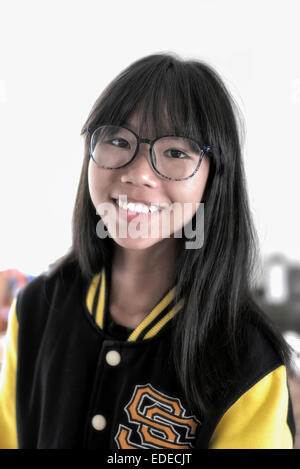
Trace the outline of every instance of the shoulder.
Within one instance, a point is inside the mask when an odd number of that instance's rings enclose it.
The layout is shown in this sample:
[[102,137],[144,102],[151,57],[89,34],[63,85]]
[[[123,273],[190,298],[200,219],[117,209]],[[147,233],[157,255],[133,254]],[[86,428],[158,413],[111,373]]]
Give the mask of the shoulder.
[[240,363],[240,371],[229,387],[227,393],[220,398],[213,414],[209,447],[216,448],[292,448],[295,430],[291,402],[289,394],[286,365],[280,350],[280,335],[274,335],[267,323],[259,322],[247,324],[246,345]]
[[232,385],[228,387],[227,399],[231,401],[235,399],[265,376],[277,368],[288,364],[288,347],[281,333],[277,327],[258,305],[253,301],[251,301],[247,310],[241,319],[243,323],[240,329],[241,337],[239,349],[238,367],[236,375],[232,381]]
[[32,280],[23,288],[18,293],[16,299],[16,310],[18,321],[24,321],[29,314],[31,319],[35,318],[42,320],[50,308],[55,308],[66,296],[70,289],[75,290],[82,281],[79,265],[74,262],[67,262],[62,264],[54,270],[51,266],[46,270]]
[[230,422],[235,421],[244,422],[243,414],[250,405],[253,416],[256,411],[254,407],[260,408],[265,400],[264,394],[270,391],[274,396],[274,385],[279,393],[283,389],[286,396],[286,367],[280,349],[280,336],[275,333],[269,326],[268,322],[264,320],[263,315],[256,315],[256,313],[248,315],[241,330],[238,367],[232,371],[230,378],[223,387],[224,391],[219,394],[209,408],[203,421],[203,425],[201,431],[201,437],[198,443],[198,447],[207,447],[208,443],[211,438],[213,433],[219,422],[223,420],[224,415],[228,415],[230,409],[230,416],[233,416],[232,409],[237,410]]
[[253,382],[257,380],[276,367],[284,364],[281,354],[279,345],[280,339],[280,333],[274,336],[272,329],[269,329],[268,325],[261,322],[251,321],[247,324],[245,337],[246,341],[241,354],[240,367],[240,382],[245,384]]
[[[227,370],[227,375],[224,381],[223,391],[217,393],[220,400],[220,406],[226,406],[267,374],[278,367],[287,364],[287,346],[280,332],[257,305],[252,305],[254,306],[245,311],[240,320],[240,324],[235,333],[235,341],[236,346],[234,356],[231,363]],[[226,345],[229,348],[228,342],[234,339],[228,336]]]
[[80,270],[77,265],[63,264],[54,272],[51,268],[35,278],[22,289],[18,293],[16,297],[16,308],[17,344],[18,370],[19,382],[24,384],[24,380],[28,383],[31,373],[32,368],[41,355],[44,346],[45,346],[56,339],[64,326],[69,331],[70,319],[77,308],[81,309],[82,278],[80,274]]
[[258,311],[259,314],[251,314],[246,323],[244,328],[243,339],[244,342],[240,348],[239,367],[220,404],[223,410],[232,404],[238,398],[266,376],[278,368],[286,365],[283,352],[284,340],[279,331],[277,331],[275,325],[267,319],[262,311]]

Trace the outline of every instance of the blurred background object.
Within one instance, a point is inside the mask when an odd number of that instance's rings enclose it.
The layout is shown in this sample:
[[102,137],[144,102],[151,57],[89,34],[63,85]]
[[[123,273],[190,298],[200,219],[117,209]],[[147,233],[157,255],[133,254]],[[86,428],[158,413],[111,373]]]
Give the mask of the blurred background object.
[[0,272],[0,373],[3,360],[4,349],[5,343],[5,335],[7,327],[8,316],[10,308],[15,297],[20,289],[22,288],[32,280],[34,276],[25,274],[16,269],[8,269]]
[[9,270],[0,271],[0,333],[4,333],[6,330],[9,310],[11,306],[12,302],[14,298],[17,294],[19,290],[27,284],[30,280],[34,278],[33,276],[24,274],[16,269],[7,269]]
[[263,263],[262,270],[262,277],[261,281],[254,290],[254,296],[257,302],[265,312],[277,325],[283,334],[288,331],[292,331],[296,334],[300,334],[300,263],[296,263],[289,260],[282,254],[276,253],[267,257]]
[[265,280],[265,291],[264,298],[267,303],[274,304],[281,304],[288,300],[289,295],[288,274],[288,265],[286,259],[283,255],[279,254],[270,257],[267,262]]

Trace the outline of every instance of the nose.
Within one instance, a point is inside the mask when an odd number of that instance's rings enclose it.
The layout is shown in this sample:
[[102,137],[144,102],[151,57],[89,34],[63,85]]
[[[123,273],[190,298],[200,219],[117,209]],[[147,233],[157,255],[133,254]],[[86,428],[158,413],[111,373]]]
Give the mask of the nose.
[[135,157],[133,161],[127,166],[118,171],[122,171],[121,176],[121,182],[125,183],[129,183],[139,185],[145,185],[152,187],[156,186],[157,176],[153,169],[151,164],[149,148],[150,148],[148,143],[141,143],[138,152]]

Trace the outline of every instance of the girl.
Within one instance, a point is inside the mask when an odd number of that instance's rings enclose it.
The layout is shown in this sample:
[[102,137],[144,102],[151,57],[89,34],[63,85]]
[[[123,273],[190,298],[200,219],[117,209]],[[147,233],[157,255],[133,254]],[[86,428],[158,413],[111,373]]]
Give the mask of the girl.
[[0,415],[0,437],[3,448],[141,448],[178,449],[201,448],[293,448],[294,424],[286,377],[289,349],[252,298],[251,277],[256,259],[256,240],[247,200],[236,106],[217,73],[209,66],[196,60],[183,60],[176,55],[159,53],[138,60],[121,73],[98,98],[82,130],[85,141],[85,154],[73,217],[73,245],[68,253],[18,293],[10,312],[6,358],[4,363]]

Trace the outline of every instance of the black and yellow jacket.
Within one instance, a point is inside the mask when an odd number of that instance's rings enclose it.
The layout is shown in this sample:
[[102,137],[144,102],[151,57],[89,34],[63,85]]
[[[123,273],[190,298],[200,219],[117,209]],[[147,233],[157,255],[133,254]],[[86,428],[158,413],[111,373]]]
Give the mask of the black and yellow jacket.
[[116,325],[109,316],[110,274],[104,269],[89,283],[84,281],[78,267],[67,266],[50,276],[45,272],[19,291],[10,311],[5,358],[1,374],[0,415],[0,448],[90,448],[115,449],[119,448],[172,449],[207,448],[293,448],[294,425],[285,369],[266,338],[255,328],[249,329],[253,346],[245,364],[240,382],[230,390],[226,398],[219,399],[203,419],[190,410],[171,363],[167,359],[170,348],[170,335],[172,319],[183,307],[183,300],[174,302],[174,288],[169,289],[144,320],[133,330]]

